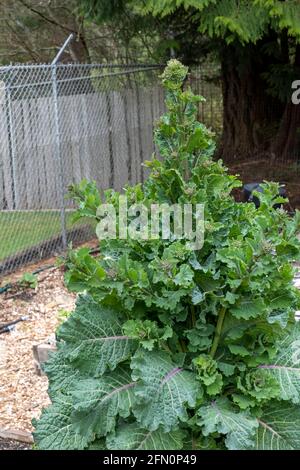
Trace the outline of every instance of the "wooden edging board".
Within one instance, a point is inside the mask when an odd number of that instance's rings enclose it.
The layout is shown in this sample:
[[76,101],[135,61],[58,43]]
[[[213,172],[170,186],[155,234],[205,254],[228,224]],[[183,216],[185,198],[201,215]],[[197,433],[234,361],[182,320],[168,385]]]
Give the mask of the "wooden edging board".
[[12,429],[5,429],[0,427],[0,438],[7,439],[15,440],[21,442],[32,444],[34,441],[33,442],[33,437],[31,433],[27,431],[24,431]]

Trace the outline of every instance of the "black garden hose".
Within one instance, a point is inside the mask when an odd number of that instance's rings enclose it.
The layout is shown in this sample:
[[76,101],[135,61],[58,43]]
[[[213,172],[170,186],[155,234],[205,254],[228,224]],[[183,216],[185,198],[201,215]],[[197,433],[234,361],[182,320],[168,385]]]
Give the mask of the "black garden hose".
[[5,332],[10,332],[14,327],[17,323],[28,320],[28,317],[24,316],[19,319],[13,321],[3,325],[0,328],[0,334],[7,333]]
[[[18,282],[14,283],[8,283],[2,287],[0,287],[0,295],[5,293],[6,292],[10,289],[18,284]],[[50,265],[44,266],[38,269],[31,273],[34,275],[38,274],[47,270],[55,267],[55,265],[54,264]],[[91,255],[92,254],[96,254],[99,252],[99,248],[98,247],[90,250]]]
[[[18,282],[14,283],[8,283],[2,287],[0,289],[0,295],[4,293],[10,289],[18,284]],[[34,271],[32,274],[35,275],[52,268],[56,266],[54,265],[48,265]]]

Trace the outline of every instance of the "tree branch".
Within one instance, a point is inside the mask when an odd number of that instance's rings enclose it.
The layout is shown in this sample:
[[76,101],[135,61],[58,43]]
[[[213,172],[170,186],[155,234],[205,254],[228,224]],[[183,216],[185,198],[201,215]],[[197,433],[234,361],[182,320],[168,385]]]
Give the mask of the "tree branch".
[[59,27],[64,30],[70,32],[68,33],[73,33],[74,31],[74,29],[72,29],[67,26],[62,24],[55,20],[51,18],[50,18],[38,10],[37,10],[33,7],[29,5],[23,0],[18,0],[20,3],[30,11],[35,14],[39,16],[47,22],[54,25]]

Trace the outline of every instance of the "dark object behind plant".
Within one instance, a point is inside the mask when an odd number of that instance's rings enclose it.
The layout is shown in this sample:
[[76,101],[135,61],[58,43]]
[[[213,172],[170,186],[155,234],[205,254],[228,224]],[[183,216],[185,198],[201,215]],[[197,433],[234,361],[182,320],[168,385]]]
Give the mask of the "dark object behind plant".
[[[259,206],[259,198],[252,193],[256,192],[254,191],[263,192],[263,189],[261,185],[263,183],[248,183],[243,186],[243,200],[246,202],[252,202],[254,203],[256,208],[260,207]],[[279,188],[278,195],[276,196],[281,196],[282,198],[286,198],[287,196],[286,191],[284,187],[280,185]],[[279,203],[274,205],[275,210],[276,209],[282,207],[283,203]]]

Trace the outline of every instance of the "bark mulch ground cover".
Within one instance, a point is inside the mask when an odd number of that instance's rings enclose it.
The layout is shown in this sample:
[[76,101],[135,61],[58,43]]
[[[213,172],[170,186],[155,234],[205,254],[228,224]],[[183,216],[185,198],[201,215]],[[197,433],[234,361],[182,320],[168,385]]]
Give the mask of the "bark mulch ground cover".
[[38,376],[35,369],[32,351],[33,345],[54,341],[54,332],[60,321],[59,316],[60,311],[72,311],[75,301],[75,296],[67,291],[63,283],[63,274],[61,270],[56,268],[52,268],[38,275],[38,285],[36,289],[28,289],[17,291],[10,290],[0,297],[1,324],[5,324],[21,317],[26,316],[28,320],[17,324],[14,330],[0,335],[0,429],[13,429],[31,432],[32,428],[31,420],[38,417],[42,408],[49,403],[47,392],[48,383],[46,376]]

